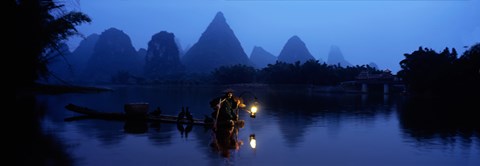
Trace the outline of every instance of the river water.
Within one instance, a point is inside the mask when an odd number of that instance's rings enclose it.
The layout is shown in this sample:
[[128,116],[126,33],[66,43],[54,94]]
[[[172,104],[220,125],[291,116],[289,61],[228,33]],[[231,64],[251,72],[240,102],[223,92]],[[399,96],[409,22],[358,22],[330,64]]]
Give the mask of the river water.
[[[109,165],[121,166],[127,165],[313,165],[346,166],[350,165],[387,166],[476,166],[480,165],[480,129],[477,116],[471,113],[480,109],[477,104],[470,105],[454,101],[413,99],[402,95],[364,94],[346,94],[317,92],[308,87],[290,86],[251,86],[232,87],[220,86],[115,86],[111,92],[77,94],[37,95],[22,109],[32,109],[37,117],[27,132],[36,132],[25,146],[27,151],[35,156],[30,162],[41,162],[47,165],[78,165],[82,166]],[[64,106],[70,103],[106,112],[123,112],[123,104],[134,102],[148,102],[151,110],[160,108],[163,114],[175,115],[184,107],[188,107],[194,117],[202,119],[212,111],[208,104],[210,100],[221,95],[224,88],[234,88],[236,96],[241,94],[246,103],[251,103],[256,96],[259,104],[259,110],[255,118],[251,118],[247,112],[240,112],[240,118],[246,121],[243,128],[234,129],[231,139],[234,146],[222,147],[212,129],[201,126],[180,125],[169,123],[149,123],[133,124],[123,121],[77,118],[80,114],[66,110]]]

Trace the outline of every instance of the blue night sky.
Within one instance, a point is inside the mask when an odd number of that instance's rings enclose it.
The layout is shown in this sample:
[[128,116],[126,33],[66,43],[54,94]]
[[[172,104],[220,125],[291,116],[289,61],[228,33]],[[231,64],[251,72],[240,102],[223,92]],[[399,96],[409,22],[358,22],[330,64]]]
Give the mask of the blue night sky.
[[[278,0],[105,0],[97,1],[78,0],[67,3],[67,5],[88,15],[92,18],[92,23],[79,26],[78,30],[85,35],[95,33],[99,34],[110,27],[114,27],[123,31],[130,36],[133,45],[136,49],[145,48],[152,35],[161,31],[173,32],[183,48],[193,45],[199,38],[210,22],[218,11],[223,12],[229,24],[242,44],[246,54],[249,56],[254,46],[260,46],[277,56],[286,42],[291,36],[296,35],[303,40],[314,57],[326,61],[329,50],[332,45],[339,46],[345,58],[353,64],[367,64],[374,61],[381,69],[389,69],[396,72],[400,69],[398,62],[404,58],[403,54],[412,52],[420,46],[431,48],[441,52],[445,47],[454,48],[461,54],[466,49],[462,46],[470,46],[480,41],[480,0],[374,0],[370,1],[362,0],[339,1],[319,0],[298,1]],[[80,38],[71,38],[68,44],[71,49],[77,48]]]

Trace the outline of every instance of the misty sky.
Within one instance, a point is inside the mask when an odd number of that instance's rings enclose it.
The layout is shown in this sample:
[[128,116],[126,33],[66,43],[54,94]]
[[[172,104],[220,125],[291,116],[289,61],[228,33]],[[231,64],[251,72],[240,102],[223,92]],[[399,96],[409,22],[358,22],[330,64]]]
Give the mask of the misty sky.
[[[470,46],[480,41],[480,0],[425,0],[421,1],[411,0],[352,0],[348,1],[310,0],[305,1],[283,0],[102,0],[98,1],[84,0],[77,0],[67,4],[88,15],[92,18],[92,23],[79,26],[79,31],[85,35],[98,34],[111,27],[119,28],[129,35],[135,48],[146,48],[151,36],[161,31],[173,32],[178,39],[182,47],[191,46],[196,42],[218,11],[222,11],[228,23],[240,41],[246,54],[249,56],[254,46],[260,46],[277,56],[286,42],[291,36],[296,35],[303,40],[314,57],[326,61],[331,44],[339,46],[345,58],[353,64],[367,64],[374,61],[381,69],[389,69],[395,72],[401,69],[397,63],[404,58],[403,54],[412,52],[420,46],[431,48],[440,51],[446,47],[455,47],[460,54],[465,50],[464,46]],[[79,45],[80,37],[70,39],[69,44],[72,50]]]

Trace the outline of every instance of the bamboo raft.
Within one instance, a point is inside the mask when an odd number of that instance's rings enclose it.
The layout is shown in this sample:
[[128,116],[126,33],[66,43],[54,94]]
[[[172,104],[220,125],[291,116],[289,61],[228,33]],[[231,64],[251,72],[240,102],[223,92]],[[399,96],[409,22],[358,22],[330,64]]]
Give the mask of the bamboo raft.
[[213,125],[213,122],[208,122],[203,119],[196,119],[190,120],[183,118],[179,120],[177,116],[169,115],[152,115],[148,114],[142,115],[129,115],[125,113],[115,112],[104,112],[72,104],[69,104],[64,107],[68,110],[82,114],[86,115],[84,116],[76,117],[67,119],[67,121],[92,118],[98,119],[115,120],[130,120],[128,119],[137,120],[142,120],[155,121],[175,123],[191,124],[202,125]]
[[[83,114],[83,116],[78,116],[70,118],[65,119],[65,121],[71,121],[85,119],[91,119],[118,120],[143,120],[157,122],[175,123],[186,124],[190,124],[208,126],[213,126],[214,123],[212,119],[208,120],[207,118],[203,119],[199,119],[195,118],[189,120],[185,118],[178,119],[178,116],[168,115],[153,115],[148,113],[135,115],[136,114],[131,114],[116,112],[104,112],[72,104],[69,104],[64,107],[68,110],[78,113]],[[244,124],[244,120],[237,120],[235,124]]]

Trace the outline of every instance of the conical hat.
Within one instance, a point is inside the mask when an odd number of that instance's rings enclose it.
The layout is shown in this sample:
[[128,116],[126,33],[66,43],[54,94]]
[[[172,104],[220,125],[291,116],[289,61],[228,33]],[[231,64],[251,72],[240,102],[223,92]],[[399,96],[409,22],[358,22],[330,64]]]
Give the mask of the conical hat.
[[224,93],[232,93],[235,91],[233,89],[229,88],[222,91]]

